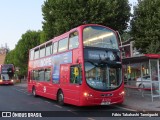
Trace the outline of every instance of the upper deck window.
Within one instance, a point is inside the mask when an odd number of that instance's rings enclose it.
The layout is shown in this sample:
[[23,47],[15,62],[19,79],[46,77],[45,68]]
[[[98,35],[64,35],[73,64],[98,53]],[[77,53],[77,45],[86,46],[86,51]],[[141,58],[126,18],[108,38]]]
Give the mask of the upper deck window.
[[98,26],[87,26],[89,27],[85,27],[83,31],[83,40],[84,46],[89,46],[93,47],[106,48],[118,49],[117,39],[115,33],[111,30],[104,27]]
[[56,43],[53,43],[53,54],[57,53],[58,42],[54,42]]
[[39,49],[37,49],[36,48],[35,53],[34,59],[38,59],[39,57]]
[[67,50],[68,48],[68,38],[65,38],[59,41],[59,43],[58,52],[62,52]]
[[40,58],[44,57],[45,55],[45,46],[42,46],[40,49]]
[[46,46],[46,56],[53,54],[52,53],[52,43],[48,43]]
[[69,39],[69,49],[73,49],[78,47],[79,43],[78,34],[78,32],[74,32],[70,34]]
[[34,58],[34,50],[31,50],[30,53],[30,60],[33,60]]

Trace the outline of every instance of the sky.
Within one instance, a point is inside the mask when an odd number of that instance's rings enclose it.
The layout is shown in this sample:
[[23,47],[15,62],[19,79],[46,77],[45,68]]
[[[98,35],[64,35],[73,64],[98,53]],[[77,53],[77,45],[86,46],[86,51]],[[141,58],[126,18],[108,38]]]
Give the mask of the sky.
[[[5,46],[7,43],[7,45],[11,50],[15,48],[15,46],[17,43],[21,38],[22,34],[23,34],[28,30],[36,30],[34,31],[42,30],[42,23],[43,19],[42,12],[41,8],[45,0],[0,0],[1,4],[0,2],[0,48]],[[129,0],[129,3],[134,5],[137,0]]]

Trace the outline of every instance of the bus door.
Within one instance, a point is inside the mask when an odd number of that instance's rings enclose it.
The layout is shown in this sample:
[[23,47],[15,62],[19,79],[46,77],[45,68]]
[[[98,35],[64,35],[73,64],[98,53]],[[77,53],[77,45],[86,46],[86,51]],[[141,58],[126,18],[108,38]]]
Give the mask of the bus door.
[[[81,69],[80,65],[61,65],[61,73],[62,75],[60,76],[64,77],[62,79],[63,79],[63,83],[66,83],[62,85],[64,86],[63,87],[65,91],[64,90],[65,101],[68,103],[75,104],[75,105],[79,104],[80,97],[79,99],[80,93],[82,79],[81,74]],[[62,84],[62,80],[61,81]]]

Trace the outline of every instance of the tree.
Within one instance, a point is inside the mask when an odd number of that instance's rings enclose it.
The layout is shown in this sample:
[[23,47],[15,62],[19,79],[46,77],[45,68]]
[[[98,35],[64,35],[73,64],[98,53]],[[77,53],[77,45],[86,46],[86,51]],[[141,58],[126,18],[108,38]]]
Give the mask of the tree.
[[146,49],[146,53],[160,53],[160,41],[151,41],[151,43]]
[[43,28],[46,38],[45,42],[46,41],[69,30],[82,24],[87,23],[101,24],[110,27],[115,30],[118,30],[121,34],[126,29],[128,24],[126,23],[129,21],[130,15],[130,7],[128,3],[128,0],[47,0],[42,7],[43,17],[44,21],[43,22]]
[[5,58],[5,64],[14,64],[15,62],[14,63],[15,57],[14,58],[15,52],[15,50],[12,50],[8,52]]
[[18,76],[22,76],[27,75],[28,64],[29,52],[30,49],[40,44],[40,37],[41,31],[37,31],[39,32],[28,30],[30,31],[28,31],[24,34],[23,34],[21,38],[18,42],[15,49],[11,51],[8,53],[5,61],[7,64],[11,64],[11,63],[15,65],[17,68],[18,66],[20,70],[18,74],[20,75]]
[[123,34],[121,36],[123,42],[128,40],[131,39],[130,31],[127,31],[123,32]]
[[135,41],[135,45],[137,48],[141,48],[143,53],[156,53],[160,52],[160,44],[159,46],[160,40],[160,5],[160,0],[139,0],[138,4],[134,9],[134,13],[133,18],[131,24],[131,33]]

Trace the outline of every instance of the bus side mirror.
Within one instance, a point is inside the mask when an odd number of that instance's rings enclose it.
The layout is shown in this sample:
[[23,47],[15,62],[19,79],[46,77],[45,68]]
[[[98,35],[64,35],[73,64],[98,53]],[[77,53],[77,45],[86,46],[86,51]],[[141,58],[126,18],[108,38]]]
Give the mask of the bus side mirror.
[[74,74],[76,77],[79,76],[79,71],[78,67],[74,67]]

